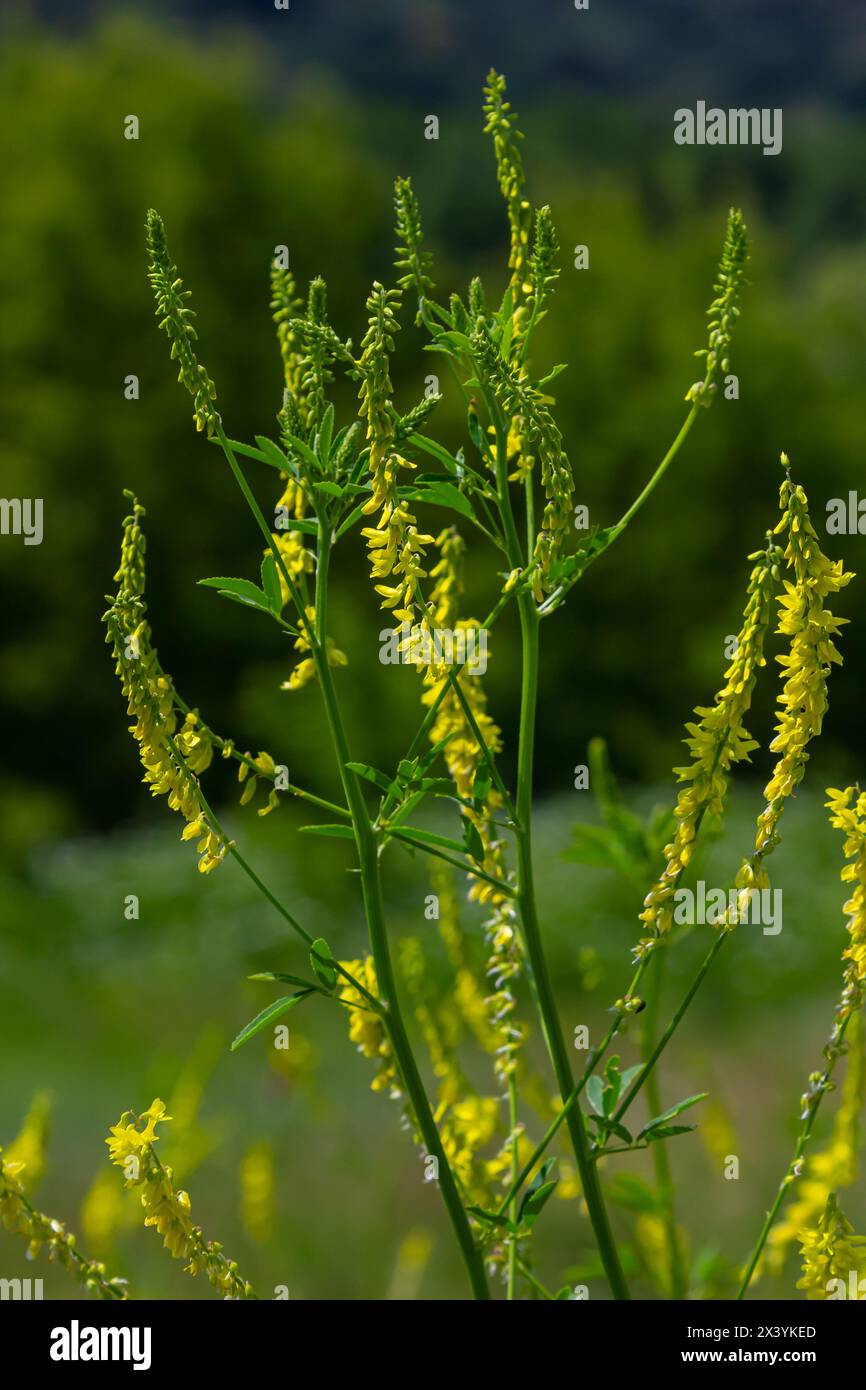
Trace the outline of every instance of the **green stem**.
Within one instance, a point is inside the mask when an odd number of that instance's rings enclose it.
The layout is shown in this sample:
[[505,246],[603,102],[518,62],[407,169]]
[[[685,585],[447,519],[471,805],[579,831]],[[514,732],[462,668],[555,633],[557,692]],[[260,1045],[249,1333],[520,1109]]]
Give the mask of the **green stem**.
[[[652,1145],[653,1165],[658,1195],[663,1213],[670,1277],[670,1294],[673,1299],[679,1301],[686,1297],[688,1285],[682,1250],[677,1229],[673,1200],[673,1186],[667,1144],[662,1141]],[[654,1047],[662,985],[665,956],[663,948],[653,953],[656,958],[655,968],[650,967],[650,980],[647,991],[647,1006],[644,1012],[641,1036],[641,1056],[645,1064]],[[653,1070],[648,1077],[646,1085],[648,1104],[652,1115],[661,1114],[663,1109],[657,1071]]]
[[706,956],[685,996],[639,1074],[635,1079],[614,1114],[614,1120],[619,1122],[652,1073],[654,1067],[676,1031],[690,1004],[728,936],[729,932],[720,930],[710,950]]
[[[510,1171],[512,1187],[516,1181],[518,1166],[517,1094],[515,1078],[512,1073],[508,1079],[508,1095],[510,1138]],[[515,1297],[518,1256],[517,1239],[514,1235],[510,1237],[508,1251],[507,1299],[512,1302]],[[509,1215],[511,1222],[516,1225],[518,1214],[518,1205],[516,1195],[511,1201]]]
[[387,828],[386,832],[388,837],[397,840],[432,856],[440,859],[464,873],[489,883],[505,895],[512,897],[516,896],[516,891],[512,885],[501,879],[489,874],[476,864],[464,862],[438,848],[414,838],[408,832]]
[[698,404],[693,404],[673,442],[642,491],[627,510],[613,529],[615,539],[622,533],[633,517],[651,495],[678,453],[691,430],[700,408]]
[[[605,544],[592,559],[598,558],[621,534],[655,489],[681,448],[692,428],[700,407],[697,403],[692,406],[672,444],[645,486],[620,519],[610,530]],[[576,576],[560,585],[547,596],[538,609],[540,616],[546,616],[557,608],[569,591],[590,565],[591,559]]]
[[[563,1102],[567,1101],[574,1086],[570,1062],[556,1007],[537,915],[533,872],[531,835],[533,758],[539,664],[539,621],[532,595],[522,591],[518,598],[521,621],[523,664],[516,809],[519,827],[516,831],[518,864],[519,898],[524,935],[545,1039]],[[580,1177],[584,1197],[606,1275],[616,1299],[628,1299],[629,1295],[609,1221],[596,1166],[591,1162],[584,1118],[580,1108],[574,1105],[567,1113],[566,1122]]]
[[817,1113],[839,1056],[841,1047],[852,1013],[840,1024],[835,1037],[833,1052],[821,1078],[821,1083],[806,1113],[791,1161],[779,1186],[772,1206],[768,1212],[737,1293],[737,1302],[744,1298],[758,1265],[771,1229],[775,1223],[782,1205],[791,1187],[798,1176],[800,1163],[810,1138]]
[[[522,588],[518,594],[522,649],[522,669],[515,828],[518,866],[518,896],[524,937],[531,970],[532,989],[541,1020],[544,1037],[563,1102],[567,1101],[574,1087],[571,1066],[556,1007],[537,913],[532,858],[532,804],[535,730],[539,671],[539,619],[532,593]],[[596,1166],[591,1162],[583,1112],[576,1105],[567,1111],[566,1121],[585,1200],[605,1272],[615,1299],[630,1298],[608,1218]],[[501,515],[512,567],[520,569],[524,566],[510,498],[507,471],[507,433],[495,400],[485,393],[496,432],[496,476]]]
[[[490,1296],[482,1256],[475,1241],[436,1125],[403,1019],[386,930],[379,869],[378,845],[358,778],[346,766],[351,760],[325,649],[325,635],[317,609],[318,646],[316,662],[327,718],[347,805],[352,815],[370,943],[376,973],[378,994],[383,1006],[383,1022],[426,1149],[438,1160],[439,1186],[466,1266],[475,1299],[487,1300]],[[330,535],[320,521],[318,539],[317,597],[323,594],[327,579]]]

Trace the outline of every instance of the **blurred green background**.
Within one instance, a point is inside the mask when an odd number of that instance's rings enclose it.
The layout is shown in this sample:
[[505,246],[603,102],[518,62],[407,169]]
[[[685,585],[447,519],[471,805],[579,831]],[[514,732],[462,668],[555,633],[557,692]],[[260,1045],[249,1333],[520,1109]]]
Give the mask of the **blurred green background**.
[[[148,506],[151,620],[164,665],[217,730],[290,765],[293,780],[327,796],[334,788],[314,688],[286,697],[284,650],[267,626],[195,585],[202,575],[253,573],[260,547],[217,452],[196,436],[153,317],[143,251],[144,210],[157,206],[197,312],[201,346],[230,435],[274,434],[281,376],[268,310],[268,258],[284,242],[299,280],[325,275],[336,326],[359,341],[370,281],[391,276],[393,176],[412,174],[444,292],[481,272],[491,292],[504,284],[504,219],[479,108],[488,66],[505,70],[522,122],[530,197],[551,204],[564,251],[559,294],[539,337],[538,362],[569,364],[555,388],[580,500],[601,525],[616,519],[662,455],[682,419],[728,205],[742,205],[754,241],[750,281],[732,356],[741,399],[715,403],[643,514],[546,629],[539,749],[540,881],[565,1019],[600,1021],[622,986],[638,905],[604,876],[560,861],[572,822],[593,814],[571,783],[591,735],[603,733],[634,801],[669,800],[684,718],[719,685],[725,635],[737,630],[749,553],[775,518],[781,448],[790,454],[820,523],[828,499],[861,487],[866,310],[864,40],[856,6],[738,2],[718,11],[677,0],[575,11],[565,3],[334,3],[315,6],[151,5],[148,20],[88,4],[61,19],[38,3],[4,17],[0,55],[0,294],[0,465],[3,495],[44,498],[45,542],[0,541],[3,596],[0,993],[0,1140],[12,1136],[36,1090],[56,1092],[51,1161],[39,1202],[69,1220],[101,1162],[100,1140],[122,1109],[170,1095],[186,1065],[207,1085],[200,1171],[190,1179],[194,1212],[264,1285],[287,1282],[294,1296],[378,1297],[393,1289],[402,1233],[415,1225],[435,1241],[422,1296],[453,1296],[461,1287],[438,1206],[386,1101],[367,1093],[368,1073],[328,1016],[298,1018],[296,1060],[279,1074],[250,1049],[230,1059],[225,1043],[264,999],[242,980],[250,969],[298,967],[280,927],[229,865],[205,883],[142,786],[99,621],[115,566],[125,486]],[[717,1166],[678,1156],[697,1248],[714,1239],[738,1257],[753,1232],[788,1150],[799,1093],[829,1025],[842,934],[839,847],[824,826],[820,788],[856,780],[862,764],[860,582],[842,596],[846,666],[834,676],[831,714],[777,859],[787,918],[782,936],[737,942],[672,1052],[673,1084],[720,1090],[742,1139],[742,1181],[720,1184]],[[333,633],[352,661],[340,684],[357,756],[390,767],[417,722],[417,683],[407,671],[383,680],[376,638],[381,623],[360,547],[348,543],[336,563]],[[298,914],[348,956],[363,948],[356,884],[333,845],[296,847],[293,809],[262,821],[236,817],[244,845]],[[696,102],[784,107],[784,153],[674,146],[673,110]],[[240,1224],[237,1166],[257,1142],[273,1146],[279,1228],[261,1248]],[[516,631],[504,620],[493,638],[487,689],[513,765],[518,693]],[[189,1297],[189,1284],[144,1232],[124,1236],[115,1261],[134,1269],[139,1292]],[[424,865],[394,862],[389,883],[396,930],[423,932]],[[416,401],[432,361],[407,325],[394,371],[398,404]],[[564,1207],[540,1240],[553,1268],[580,1266],[586,1236]],[[746,846],[760,790],[744,788],[719,856],[721,882]],[[480,618],[493,592],[492,556],[475,547],[469,566],[470,608]],[[436,431],[451,445],[462,441],[462,420],[444,380]],[[671,962],[669,989],[686,977],[702,945],[695,936]],[[829,552],[862,569],[860,537],[830,538]],[[769,685],[750,724],[764,743],[772,722]],[[123,896],[141,894],[142,920],[123,921]],[[573,271],[571,247],[589,245],[590,270]],[[140,377],[140,400],[123,398],[127,373]],[[439,116],[439,141],[424,140],[424,118]],[[126,115],[139,117],[140,139],[122,138]],[[231,791],[214,771],[217,800]]]

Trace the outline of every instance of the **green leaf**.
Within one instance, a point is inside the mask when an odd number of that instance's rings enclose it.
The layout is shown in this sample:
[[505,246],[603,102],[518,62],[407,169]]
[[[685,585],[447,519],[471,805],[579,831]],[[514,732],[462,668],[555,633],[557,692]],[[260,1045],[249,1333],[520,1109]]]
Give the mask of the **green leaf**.
[[472,346],[470,340],[465,334],[452,330],[447,330],[443,332],[437,332],[435,341],[437,345],[446,344],[450,348],[454,349],[461,354],[471,354]]
[[476,825],[469,816],[462,816],[463,823],[465,852],[478,864],[482,866],[485,858],[485,848],[479,831]]
[[317,455],[322,469],[326,470],[329,465],[334,422],[334,404],[329,404],[324,414],[315,442]]
[[232,1042],[230,1051],[234,1051],[263,1029],[271,1022],[299,1003],[315,991],[305,988],[290,996],[286,996],[274,1002],[261,1012],[248,1024],[241,1031]]
[[312,944],[310,950],[310,960],[313,971],[319,981],[327,990],[331,991],[335,988],[337,980],[337,972],[334,965],[334,958],[327,941],[323,938],[316,938]]
[[264,591],[259,589],[252,581],[238,578],[220,577],[215,577],[197,581],[202,586],[216,588],[220,594],[246,606],[252,607],[268,613],[273,612],[267,597]]
[[275,525],[274,530],[278,532],[289,531],[294,531],[301,532],[312,535],[316,535],[318,530],[316,523],[305,518],[285,517],[279,517],[280,524]]
[[314,991],[320,988],[316,983],[290,973],[280,972],[260,972],[248,976],[249,980],[257,982],[278,982],[289,983],[306,990]]
[[329,480],[315,481],[314,486],[316,490],[331,496],[338,498],[344,497],[344,487],[337,483]]
[[528,1191],[525,1195],[520,1207],[519,1216],[519,1223],[532,1226],[541,1212],[558,1184],[558,1180],[553,1180],[542,1185],[535,1191]]
[[400,487],[400,495],[413,500],[423,501],[430,505],[448,508],[469,519],[474,519],[474,513],[471,503],[455,485],[445,480],[435,482],[428,482],[415,487]]
[[354,839],[354,832],[351,826],[342,824],[320,824],[299,827],[299,833],[303,833],[347,839]]
[[467,428],[471,440],[478,452],[485,456],[489,453],[489,447],[477,414],[471,406],[467,413]]
[[692,1106],[707,1098],[708,1093],[700,1093],[689,1097],[671,1107],[649,1121],[639,1133],[638,1138],[645,1136],[651,1130],[673,1118]]
[[603,1101],[603,1096],[604,1084],[602,1078],[596,1074],[593,1074],[586,1083],[586,1092],[587,1098],[592,1108],[598,1116],[604,1118],[605,1112]]
[[261,565],[261,572],[262,586],[271,610],[275,615],[279,615],[283,606],[281,586],[276,564],[273,554],[269,551],[264,554]]
[[[541,388],[547,385],[551,382],[565,370],[568,364],[561,363],[556,365],[542,378],[535,383],[536,388]],[[540,321],[536,318],[536,324]]]
[[530,1217],[528,1224],[532,1223],[543,1207],[557,1184],[557,1180],[549,1181],[549,1175],[557,1162],[555,1157],[547,1158],[536,1173],[525,1191],[518,1210],[518,1224],[522,1223],[525,1217]]
[[[277,468],[282,472],[286,472],[286,462],[284,458],[279,462],[262,451],[239,441],[227,440],[229,446],[233,452]],[[220,446],[219,438],[213,437],[210,442]]]
[[511,1229],[511,1222],[503,1215],[489,1211],[477,1205],[469,1205],[466,1209],[468,1213],[472,1214],[485,1223],[494,1225],[509,1230]]
[[439,834],[420,829],[414,826],[404,826],[401,830],[423,844],[428,844],[450,849],[461,855],[465,853],[465,846],[457,841]]
[[287,456],[274,441],[264,436],[255,435],[256,443],[268,462],[288,474],[292,474],[292,470]]
[[399,795],[400,788],[384,772],[370,765],[358,762],[347,762],[344,767],[371,782],[387,794]]
[[408,437],[406,442],[441,462],[448,472],[455,476],[459,475],[460,467],[458,460],[434,440],[414,431]]
[[[317,472],[319,471],[319,464],[317,456],[309,446],[302,440],[291,434],[284,433],[283,438],[293,451],[299,455]],[[264,449],[266,442],[274,449],[278,448],[269,441],[260,436],[256,436],[257,443]],[[283,471],[291,471],[288,466],[288,460],[284,459],[282,466]]]
[[649,1143],[675,1136],[683,1133],[695,1131],[698,1125],[685,1125],[683,1126],[667,1126],[655,1127],[643,1132],[642,1135]]

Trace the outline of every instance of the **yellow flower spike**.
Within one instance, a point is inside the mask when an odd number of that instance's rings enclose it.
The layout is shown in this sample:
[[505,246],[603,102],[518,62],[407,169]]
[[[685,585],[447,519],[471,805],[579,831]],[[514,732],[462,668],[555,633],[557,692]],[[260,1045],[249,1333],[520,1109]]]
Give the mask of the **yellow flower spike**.
[[[393,1098],[399,1098],[402,1094],[398,1073],[390,1045],[381,1016],[366,1007],[366,1000],[354,986],[347,984],[341,989],[340,998],[353,1007],[347,1008],[349,1037],[363,1056],[378,1062],[378,1069],[370,1087],[375,1091],[388,1090]],[[378,989],[375,967],[372,956],[368,956],[361,960],[342,962],[343,968],[351,974],[375,997]]]
[[674,896],[683,873],[691,859],[699,831],[705,815],[722,815],[734,764],[746,759],[757,746],[744,725],[759,671],[766,663],[764,648],[782,552],[770,542],[764,552],[750,558],[756,561],[749,577],[746,606],[733,658],[725,673],[725,682],[711,707],[696,707],[697,722],[688,722],[686,744],[694,761],[674,770],[683,785],[675,807],[676,829],[673,839],[664,849],[665,868],[647,895],[639,919],[649,931],[634,950],[636,960],[647,958],[672,925]]
[[107,1278],[103,1264],[89,1260],[77,1250],[75,1235],[67,1232],[63,1223],[40,1212],[32,1204],[19,1177],[25,1166],[20,1160],[10,1160],[0,1148],[0,1223],[12,1233],[19,1235],[27,1242],[29,1258],[35,1258],[44,1247],[49,1259],[62,1265],[88,1292],[98,1295],[102,1300],[127,1300],[126,1281],[118,1278]]
[[153,1147],[158,1138],[156,1126],[171,1119],[165,1112],[165,1104],[157,1098],[139,1117],[127,1111],[111,1129],[107,1142],[111,1162],[122,1168],[127,1176],[125,1186],[140,1188],[145,1227],[156,1228],[172,1258],[187,1259],[186,1271],[193,1275],[203,1271],[211,1284],[232,1299],[255,1298],[251,1285],[237,1274],[237,1267],[222,1254],[222,1248],[217,1242],[206,1242],[199,1227],[193,1225],[190,1215],[190,1200],[186,1191],[174,1189],[172,1169],[159,1162]]
[[847,1298],[852,1272],[858,1279],[866,1269],[866,1237],[855,1235],[851,1225],[838,1206],[835,1193],[830,1193],[816,1228],[803,1230],[800,1235],[802,1263],[802,1276],[795,1286],[804,1291],[809,1301],[826,1300],[833,1290],[834,1283],[840,1281]]
[[124,519],[120,566],[115,577],[119,587],[115,599],[104,617],[115,660],[115,667],[134,722],[129,728],[138,745],[145,781],[154,796],[166,796],[169,807],[197,829],[182,838],[190,839],[202,825],[208,828],[208,869],[221,860],[228,848],[207,821],[199,791],[197,773],[208,768],[213,756],[214,737],[194,712],[186,712],[180,729],[177,699],[173,684],[161,667],[146,618],[145,589],[145,539],[142,527],[144,508],[133,498],[132,513]]
[[[497,1039],[495,1070],[504,1088],[515,1069],[518,1051],[524,1039],[523,1030],[512,1022],[516,1001],[509,987],[522,971],[522,947],[517,928],[517,918],[509,896],[486,881],[469,875],[469,898],[491,907],[491,914],[484,924],[485,938],[491,952],[486,969],[493,988],[485,1002],[489,1024]],[[448,666],[434,661],[425,668],[422,703],[433,704],[445,686],[449,686],[440,704],[428,738],[435,745],[448,738],[442,755],[460,797],[468,801],[474,798],[476,779],[484,754],[458,697],[448,681]],[[457,616],[462,595],[462,567],[465,545],[455,528],[448,528],[434,541],[440,556],[432,571],[435,581],[429,600],[430,622],[441,628],[470,631],[479,625],[473,620],[460,620]],[[508,882],[503,843],[495,837],[492,817],[501,800],[496,790],[490,790],[481,809],[465,810],[480,835],[485,852],[483,868],[489,875]],[[502,750],[502,733],[488,713],[481,678],[465,669],[456,677],[477,725],[492,755]]]

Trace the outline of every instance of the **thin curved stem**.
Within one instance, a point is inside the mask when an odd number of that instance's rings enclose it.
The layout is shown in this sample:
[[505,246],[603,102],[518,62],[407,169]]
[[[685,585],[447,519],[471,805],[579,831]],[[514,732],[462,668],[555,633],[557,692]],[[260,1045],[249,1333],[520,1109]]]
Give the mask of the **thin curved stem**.
[[821,1077],[821,1083],[806,1112],[790,1163],[778,1187],[774,1201],[766,1217],[737,1293],[737,1302],[743,1299],[753,1278],[771,1230],[793,1183],[799,1175],[799,1166],[809,1141],[817,1114],[840,1053],[839,1049],[843,1041],[848,1025],[853,1014],[849,1014],[839,1026],[833,1054]]

